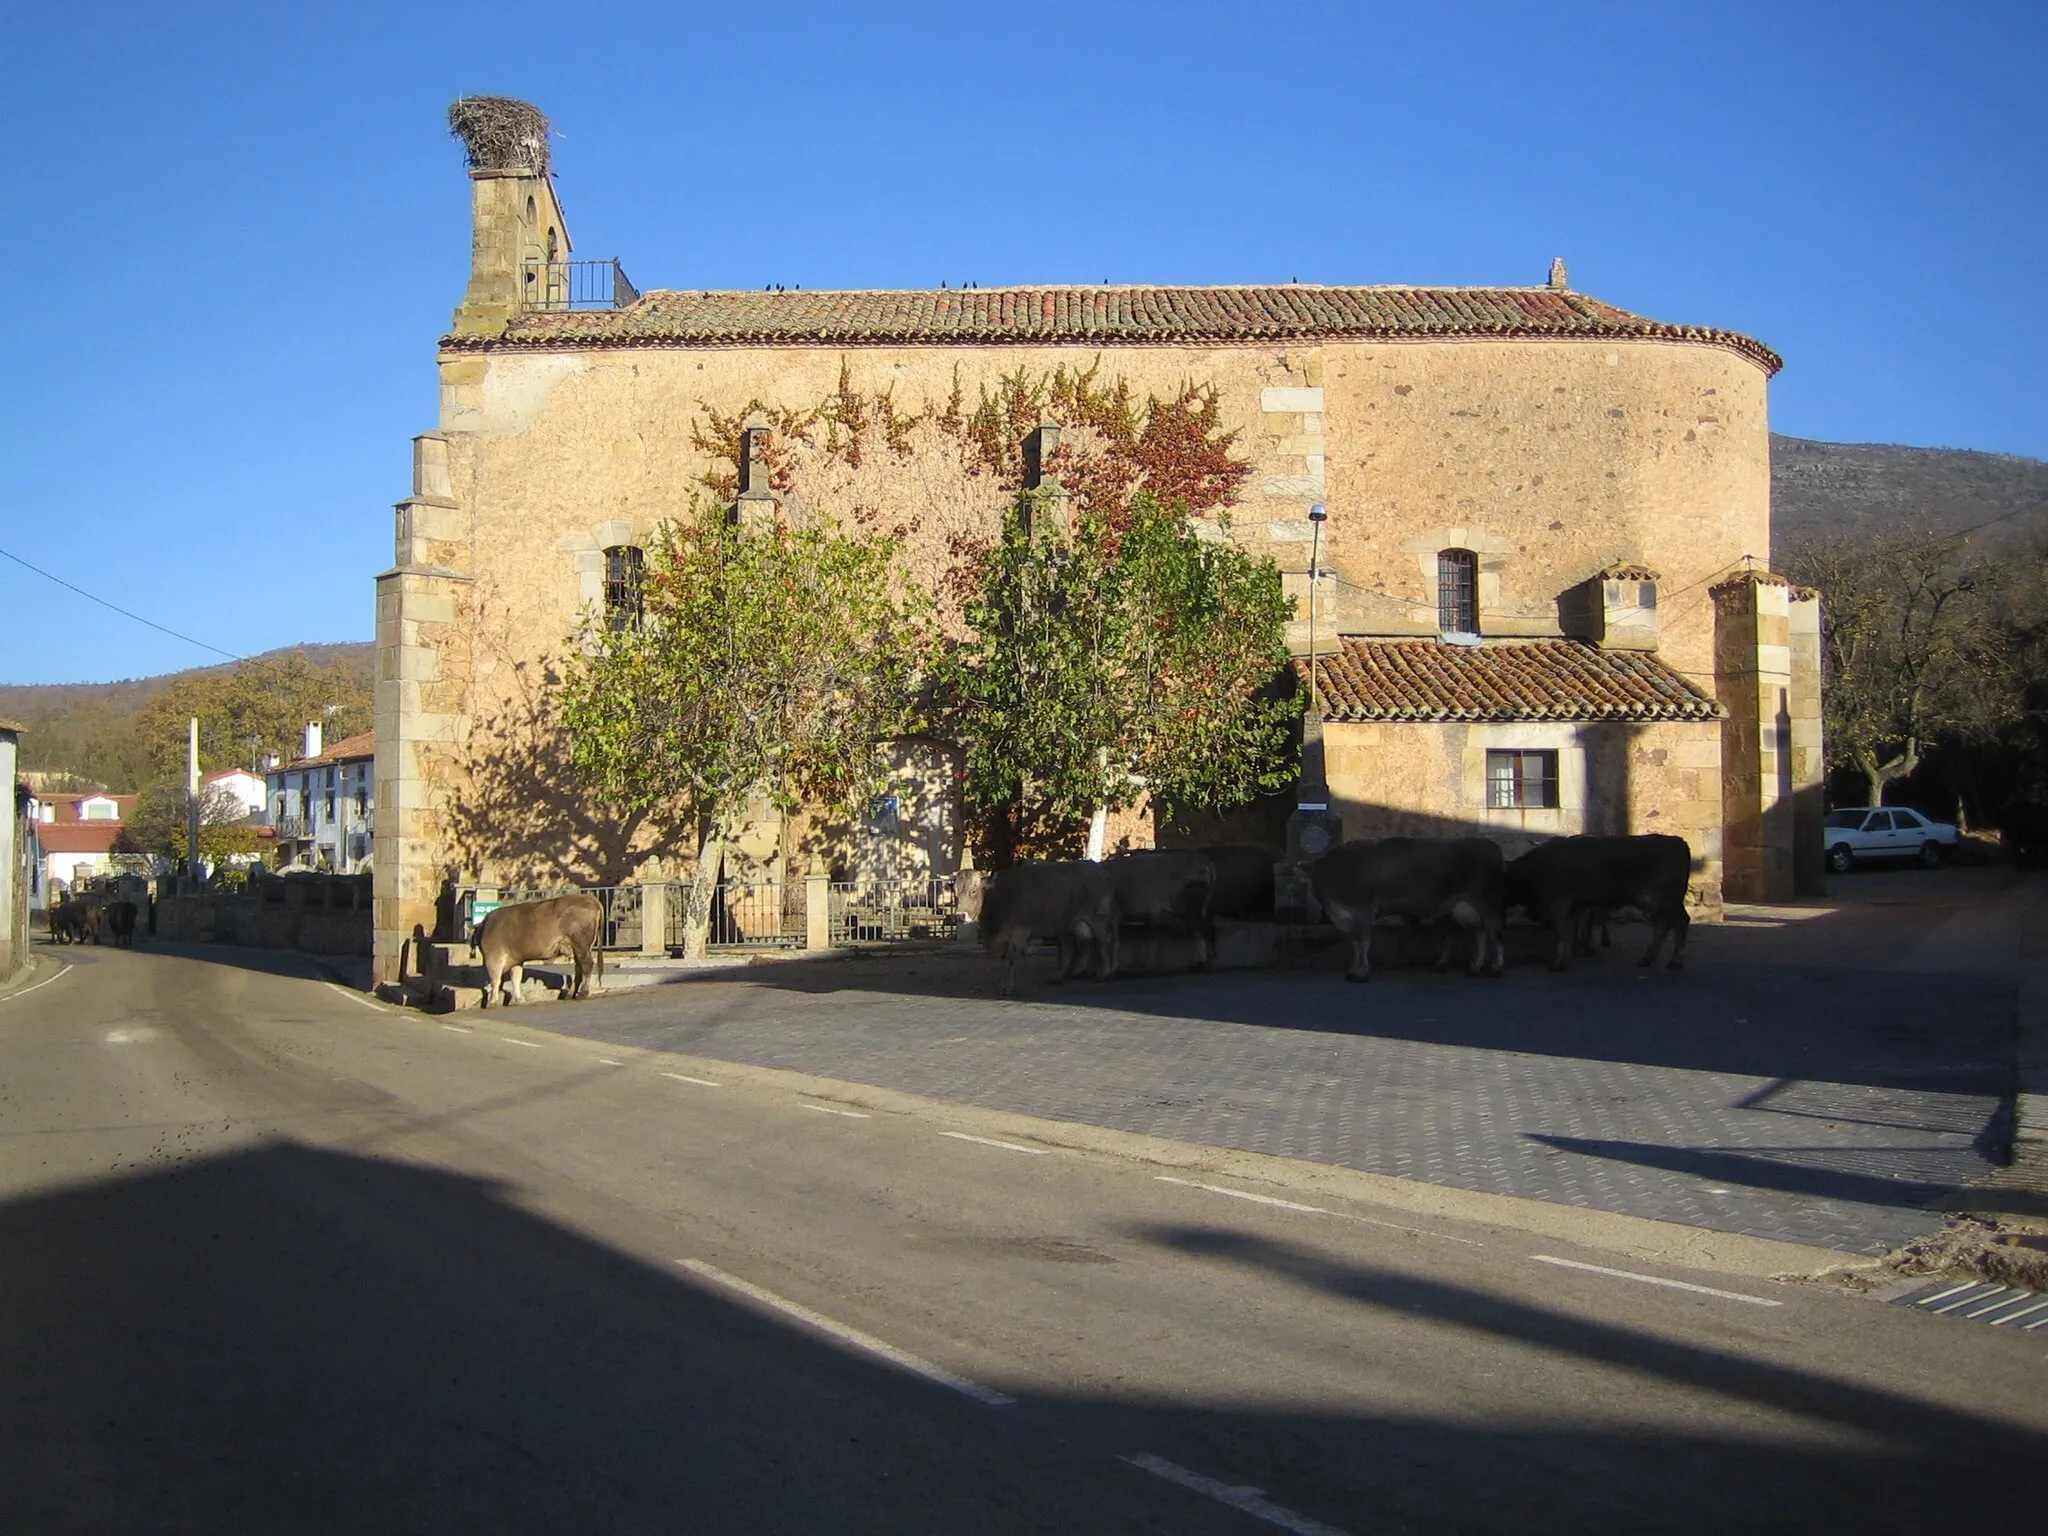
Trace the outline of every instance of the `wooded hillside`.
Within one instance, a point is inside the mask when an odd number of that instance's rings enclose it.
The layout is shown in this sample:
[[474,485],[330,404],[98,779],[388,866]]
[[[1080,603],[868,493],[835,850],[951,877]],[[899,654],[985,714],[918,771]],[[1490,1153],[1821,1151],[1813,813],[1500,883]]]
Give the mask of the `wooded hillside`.
[[374,647],[367,641],[282,648],[245,661],[105,684],[0,685],[0,716],[22,723],[21,765],[24,770],[67,774],[83,786],[133,792],[182,767],[185,751],[185,720],[195,713],[202,719],[202,770],[252,766],[265,751],[296,757],[300,732],[307,720],[323,720],[331,739],[369,729]]

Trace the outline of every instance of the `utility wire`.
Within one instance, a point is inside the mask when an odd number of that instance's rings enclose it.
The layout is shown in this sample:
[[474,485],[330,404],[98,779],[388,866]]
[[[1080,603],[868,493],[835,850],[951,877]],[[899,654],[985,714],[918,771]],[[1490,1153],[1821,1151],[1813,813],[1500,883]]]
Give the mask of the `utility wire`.
[[0,555],[74,593],[134,621],[192,645],[238,662],[250,660],[155,622],[96,595],[36,566],[4,549],[0,549]]

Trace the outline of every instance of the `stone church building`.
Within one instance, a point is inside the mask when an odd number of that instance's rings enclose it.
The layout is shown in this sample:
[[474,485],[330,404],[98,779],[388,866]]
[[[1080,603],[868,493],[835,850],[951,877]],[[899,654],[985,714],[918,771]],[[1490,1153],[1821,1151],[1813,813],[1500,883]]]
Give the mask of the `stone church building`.
[[[1574,290],[1560,262],[1534,287],[1072,286],[901,291],[633,291],[617,263],[576,261],[549,167],[543,120],[522,134],[467,133],[474,225],[469,287],[439,348],[440,421],[415,441],[412,494],[397,505],[395,564],[377,579],[375,882],[380,973],[395,975],[402,943],[451,880],[607,883],[689,843],[652,824],[613,825],[563,788],[565,745],[549,724],[547,678],[586,615],[633,601],[638,564],[660,521],[749,500],[764,516],[831,516],[892,535],[914,577],[942,588],[949,558],[992,533],[1021,486],[1127,485],[1166,473],[1155,445],[1192,421],[1230,464],[1191,470],[1197,526],[1274,559],[1298,605],[1293,645],[1306,670],[1312,603],[1329,806],[1348,836],[1483,831],[1512,844],[1550,833],[1672,831],[1693,845],[1695,906],[1786,898],[1819,878],[1818,599],[1772,574],[1767,387],[1781,360],[1746,335],[1644,318]],[[943,757],[911,748],[892,811],[941,871],[958,863]]]

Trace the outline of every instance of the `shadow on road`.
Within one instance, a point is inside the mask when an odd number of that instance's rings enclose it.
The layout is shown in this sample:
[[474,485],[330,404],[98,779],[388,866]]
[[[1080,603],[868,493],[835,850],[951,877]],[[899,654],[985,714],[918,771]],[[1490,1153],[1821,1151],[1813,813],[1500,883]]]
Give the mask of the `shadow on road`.
[[1471,1289],[1333,1264],[1312,1253],[1212,1229],[1158,1229],[1150,1241],[1182,1253],[1256,1268],[1369,1306],[1739,1400],[1795,1421],[1784,1437],[1580,1423],[1561,1413],[1539,1422],[1032,1394],[994,1410],[869,1363],[520,1209],[498,1187],[442,1172],[281,1143],[0,1206],[0,1528],[23,1531],[1238,1531],[1243,1517],[1127,1468],[1116,1457],[1148,1451],[1351,1530],[1924,1530],[1953,1516],[1958,1485],[1976,1522],[2031,1513],[2031,1481],[2048,1445],[2007,1425],[1724,1352],[1526,1306]]

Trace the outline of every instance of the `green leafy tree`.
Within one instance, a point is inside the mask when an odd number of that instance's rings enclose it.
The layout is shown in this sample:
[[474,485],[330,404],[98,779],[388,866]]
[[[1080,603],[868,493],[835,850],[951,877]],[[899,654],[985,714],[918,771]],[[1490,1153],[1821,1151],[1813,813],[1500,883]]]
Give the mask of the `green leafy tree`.
[[914,725],[913,706],[929,645],[926,603],[897,589],[889,544],[820,527],[745,526],[703,510],[687,521],[662,526],[644,572],[640,621],[617,626],[591,614],[564,669],[560,708],[578,770],[605,796],[627,809],[684,808],[698,826],[697,861],[685,915],[685,952],[702,953],[714,886],[728,841],[739,832],[748,801],[763,796],[787,810],[805,802],[847,810],[879,780],[878,745]]
[[371,729],[372,697],[369,681],[358,669],[316,663],[298,650],[282,656],[184,675],[150,699],[136,725],[158,774],[182,773],[185,766],[188,720],[195,716],[201,721],[201,771],[253,766],[259,755],[272,752],[287,760],[298,757],[305,723],[322,721],[328,743]]
[[1181,513],[1140,492],[1119,527],[1090,515],[1072,536],[1053,530],[1032,538],[1022,505],[982,564],[980,590],[965,610],[971,636],[953,655],[946,679],[945,716],[964,749],[967,797],[996,813],[1011,845],[993,850],[999,862],[1021,846],[1067,851],[1090,821],[1096,843],[1106,812],[1133,804],[1142,794],[1187,809],[1225,809],[1284,786],[1291,779],[1290,726],[1301,706],[1293,692],[1275,686],[1289,661],[1284,632],[1292,610],[1271,560],[1256,560],[1230,542],[1201,539]]
[[[180,779],[164,778],[144,789],[133,817],[124,831],[124,842],[134,850],[181,865],[186,861],[189,841],[189,817],[185,783]],[[229,858],[241,859],[258,851],[261,845],[258,831],[246,823],[246,810],[240,799],[219,785],[202,784],[200,798],[200,855],[203,862],[217,869]]]

